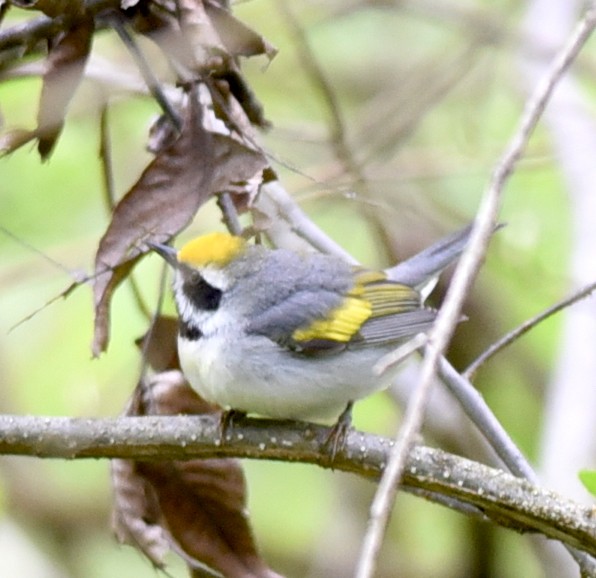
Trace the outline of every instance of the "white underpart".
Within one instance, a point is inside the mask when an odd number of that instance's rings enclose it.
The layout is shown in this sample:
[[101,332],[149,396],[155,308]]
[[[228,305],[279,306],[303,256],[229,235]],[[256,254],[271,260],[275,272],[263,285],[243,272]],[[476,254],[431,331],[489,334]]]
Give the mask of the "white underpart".
[[276,418],[327,421],[336,419],[349,401],[360,399],[388,385],[396,372],[392,368],[381,376],[374,375],[372,367],[390,348],[365,348],[357,350],[346,350],[337,355],[309,358],[291,353],[266,337],[246,334],[242,328],[229,325],[226,329],[219,327],[216,332],[193,341],[179,337],[178,347],[182,368],[188,380],[201,396],[224,407]]

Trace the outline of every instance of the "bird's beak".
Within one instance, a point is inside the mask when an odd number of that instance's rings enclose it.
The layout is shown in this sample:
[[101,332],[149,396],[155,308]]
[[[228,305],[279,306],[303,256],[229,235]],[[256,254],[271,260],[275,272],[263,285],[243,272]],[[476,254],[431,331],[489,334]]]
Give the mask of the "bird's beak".
[[148,242],[147,244],[151,249],[157,253],[169,264],[174,268],[178,268],[179,264],[177,258],[177,251],[172,247],[168,245],[159,243]]

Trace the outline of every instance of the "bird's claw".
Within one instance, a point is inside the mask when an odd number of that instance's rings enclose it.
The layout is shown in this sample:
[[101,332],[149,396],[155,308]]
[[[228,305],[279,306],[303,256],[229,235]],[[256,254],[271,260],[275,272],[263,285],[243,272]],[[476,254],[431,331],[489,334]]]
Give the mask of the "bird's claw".
[[330,430],[323,444],[323,449],[330,459],[331,464],[333,464],[338,451],[342,450],[345,444],[346,437],[348,432],[351,427],[352,419],[352,411],[353,403],[351,400],[338,418],[337,421]]

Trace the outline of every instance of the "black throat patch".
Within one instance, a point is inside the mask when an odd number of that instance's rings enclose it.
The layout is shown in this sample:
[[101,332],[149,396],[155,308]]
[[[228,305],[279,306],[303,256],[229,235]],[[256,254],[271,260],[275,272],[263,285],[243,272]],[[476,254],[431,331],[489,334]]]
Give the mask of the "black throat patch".
[[180,337],[190,341],[196,341],[200,339],[203,335],[201,331],[196,327],[191,325],[184,320],[180,319],[179,324],[179,333]]

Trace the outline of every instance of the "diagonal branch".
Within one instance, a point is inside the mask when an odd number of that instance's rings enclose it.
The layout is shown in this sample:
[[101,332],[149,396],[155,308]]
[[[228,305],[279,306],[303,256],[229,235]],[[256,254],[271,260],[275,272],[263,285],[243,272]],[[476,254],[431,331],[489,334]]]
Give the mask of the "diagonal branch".
[[518,127],[495,168],[478,210],[470,241],[461,258],[434,327],[430,335],[418,385],[404,417],[388,466],[385,471],[371,507],[371,520],[363,545],[356,575],[360,578],[367,578],[373,575],[376,561],[399,482],[405,470],[407,455],[422,424],[424,411],[440,361],[458,321],[463,303],[480,267],[496,222],[504,186],[521,156],[555,88],[589,38],[596,24],[596,8],[591,4],[567,42],[556,56],[547,72],[527,102]]
[[579,301],[591,295],[596,289],[596,282],[593,282],[534,316],[524,322],[506,334],[490,346],[471,363],[465,370],[462,375],[467,379],[472,380],[478,369],[494,356],[523,336],[527,332],[536,327],[551,316],[569,307]]

